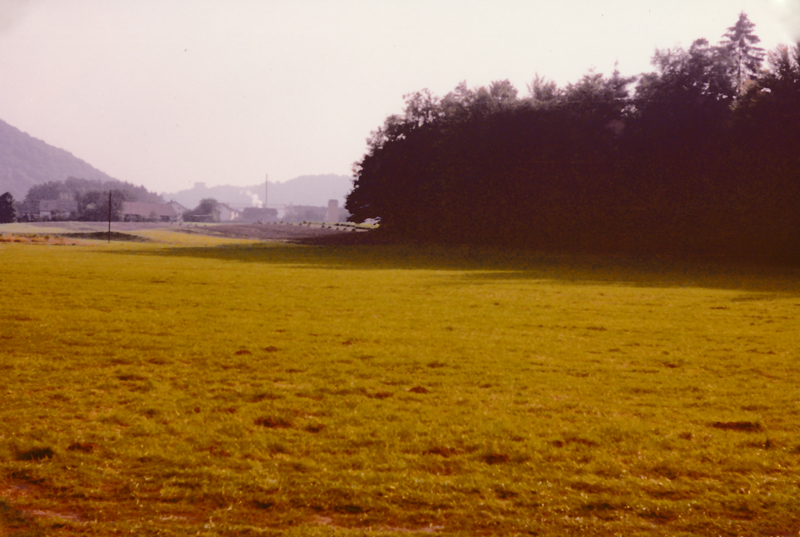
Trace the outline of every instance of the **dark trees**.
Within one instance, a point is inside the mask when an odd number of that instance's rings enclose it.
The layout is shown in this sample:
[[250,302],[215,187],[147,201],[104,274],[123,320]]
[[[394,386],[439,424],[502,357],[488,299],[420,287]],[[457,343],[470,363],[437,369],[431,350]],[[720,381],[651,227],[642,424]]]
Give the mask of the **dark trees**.
[[122,217],[123,201],[133,201],[129,199],[130,195],[121,190],[103,191],[91,190],[78,195],[78,211],[80,216],[80,220],[89,221],[108,221],[110,213],[112,221],[120,221]]
[[44,200],[69,199],[74,199],[74,195],[66,186],[64,182],[56,181],[49,182],[32,186],[28,191],[22,203],[22,213],[29,215],[38,215],[40,210],[40,202]]
[[725,174],[735,186],[735,194],[730,204],[739,214],[739,220],[746,224],[752,241],[774,249],[783,249],[800,254],[800,56],[800,43],[790,47],[782,46],[768,55],[766,70],[762,72],[756,82],[748,86],[735,107]]
[[[707,217],[709,198],[714,196],[719,187],[716,181],[718,163],[724,158],[722,147],[736,91],[730,78],[728,59],[718,47],[711,46],[706,39],[697,39],[687,51],[681,48],[657,50],[651,60],[655,70],[640,77],[632,102],[633,110],[628,119],[623,152],[619,155],[625,170],[620,179],[626,186],[642,221],[634,225],[665,247],[670,243],[697,241],[692,229]],[[694,249],[707,248],[699,245]]]
[[769,54],[767,60],[768,67],[760,76],[757,82],[749,87],[734,110],[738,125],[742,134],[749,133],[750,143],[761,149],[776,149],[798,153],[795,143],[800,137],[800,43],[790,47],[782,46]]
[[529,91],[530,99],[535,103],[545,103],[554,101],[561,95],[555,82],[537,74],[532,81],[532,82],[527,85]]
[[634,97],[635,112],[631,126],[644,150],[676,160],[681,156],[695,160],[706,152],[706,145],[718,140],[729,116],[731,104],[736,91],[729,76],[727,58],[718,47],[713,47],[703,38],[694,42],[688,51],[678,48],[657,50],[651,62],[657,71],[641,75]]
[[12,194],[8,192],[0,195],[0,223],[12,223],[16,221],[16,209],[14,203],[14,199]]
[[[753,49],[714,45],[700,38],[688,49],[657,50],[653,58],[654,71],[640,76],[632,97],[627,88],[634,81],[615,72],[608,77],[592,72],[562,89],[538,75],[529,86],[530,97],[520,99],[508,81],[493,82],[488,88],[469,89],[463,82],[441,100],[425,91],[408,96],[404,114],[391,116],[368,140],[368,152],[354,165],[355,183],[346,203],[352,220],[381,219],[381,232],[445,242],[510,243],[548,249],[767,257],[800,256],[800,72],[800,45],[769,54],[768,69],[738,92],[742,73],[753,76],[747,60],[734,72],[731,57],[755,58]],[[729,37],[731,43],[757,43],[751,27],[743,25]]]
[[627,94],[623,88],[631,82],[615,73],[611,78],[593,74],[561,93],[550,85],[540,93],[541,99],[518,100],[508,80],[494,83],[488,88],[467,89],[463,83],[440,101],[424,91],[408,97],[404,115],[388,117],[383,127],[371,135],[368,153],[354,167],[356,182],[345,206],[356,222],[379,217],[382,228],[415,237],[460,241],[496,239],[499,230],[509,240],[519,240],[519,234],[530,235],[531,228],[518,224],[535,220],[548,227],[554,220],[546,215],[588,205],[602,191],[612,167],[607,157],[618,136],[609,122],[621,119]]
[[[117,181],[110,181],[88,180],[80,178],[69,177],[64,181],[52,181],[32,186],[29,190],[21,206],[23,214],[37,216],[40,209],[40,202],[44,200],[72,200],[78,203],[78,211],[69,217],[76,219],[105,221],[108,217],[108,190],[114,191],[117,197],[112,203],[115,214],[121,211],[121,202],[126,201],[163,202],[159,195],[149,192],[143,187]],[[101,214],[103,209],[97,209],[98,205],[104,203],[105,213]],[[103,191],[106,199],[102,202]],[[87,207],[89,212],[83,213]]]
[[219,222],[220,216],[219,202],[215,199],[211,198],[203,198],[200,202],[197,207],[184,213],[184,220],[191,222]]

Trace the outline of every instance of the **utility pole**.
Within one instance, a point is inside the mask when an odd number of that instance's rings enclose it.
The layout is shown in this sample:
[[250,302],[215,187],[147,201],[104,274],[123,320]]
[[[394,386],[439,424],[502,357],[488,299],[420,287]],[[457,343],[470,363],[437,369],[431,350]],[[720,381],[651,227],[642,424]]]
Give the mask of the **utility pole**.
[[265,221],[267,221],[268,217],[267,203],[268,197],[268,174],[265,174],[265,192],[264,209]]
[[113,190],[109,189],[109,193],[108,214],[108,243],[112,242],[111,241],[111,229],[112,203],[112,191]]

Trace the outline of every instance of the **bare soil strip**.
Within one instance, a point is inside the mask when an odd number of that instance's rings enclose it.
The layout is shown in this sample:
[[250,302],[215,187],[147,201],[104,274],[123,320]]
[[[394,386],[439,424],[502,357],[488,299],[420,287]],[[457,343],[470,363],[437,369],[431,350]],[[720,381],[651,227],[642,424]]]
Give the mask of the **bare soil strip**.
[[[348,243],[363,243],[369,234],[349,228],[325,227],[318,224],[301,225],[297,224],[218,224],[207,225],[122,222],[112,222],[112,240],[122,240],[115,237],[135,232],[156,229],[168,229],[180,232],[230,238],[270,241],[296,241],[309,244]],[[38,222],[27,224],[33,227],[40,227],[53,234],[53,229],[64,230],[58,235],[76,238],[95,238],[102,239],[107,237],[107,223],[101,222]]]

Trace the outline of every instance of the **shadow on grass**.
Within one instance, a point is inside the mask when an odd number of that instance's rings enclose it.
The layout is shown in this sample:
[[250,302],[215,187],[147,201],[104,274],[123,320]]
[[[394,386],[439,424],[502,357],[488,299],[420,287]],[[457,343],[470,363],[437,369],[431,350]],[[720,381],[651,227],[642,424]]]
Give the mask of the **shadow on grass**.
[[547,253],[486,247],[469,247],[393,244],[343,245],[316,246],[272,243],[268,244],[227,245],[208,247],[160,247],[97,252],[103,255],[144,256],[192,258],[313,269],[344,270],[411,270],[455,272],[453,283],[538,280],[575,285],[614,284],[655,288],[691,287],[749,291],[759,293],[760,299],[772,297],[800,296],[800,266],[735,262],[722,260],[689,260],[676,258]]

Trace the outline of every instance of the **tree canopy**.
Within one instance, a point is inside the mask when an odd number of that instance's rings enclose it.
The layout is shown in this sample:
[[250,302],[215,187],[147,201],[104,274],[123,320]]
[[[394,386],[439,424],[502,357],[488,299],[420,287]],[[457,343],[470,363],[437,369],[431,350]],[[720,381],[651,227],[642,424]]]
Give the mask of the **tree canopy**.
[[186,221],[209,222],[218,222],[220,218],[220,204],[216,199],[210,198],[205,198],[200,201],[197,207],[184,213],[184,218]]
[[0,223],[12,223],[16,221],[16,210],[13,195],[9,192],[0,195]]
[[761,40],[754,32],[755,24],[751,22],[746,14],[742,12],[734,26],[728,28],[721,43],[721,48],[729,57],[732,69],[732,77],[735,82],[738,91],[742,90],[744,82],[749,78],[755,77],[758,73],[765,55],[764,49],[756,46]]
[[717,46],[698,38],[688,50],[678,47],[654,51],[651,72],[628,78],[615,71],[609,76],[591,71],[576,82],[562,88],[538,74],[528,86],[529,95],[523,98],[507,80],[495,81],[487,87],[469,88],[463,82],[441,99],[426,89],[406,96],[405,112],[388,117],[369,139],[367,152],[354,166],[354,185],[345,205],[353,221],[380,220],[382,231],[409,238],[450,242],[509,243],[540,248],[602,251],[696,253],[744,256],[800,256],[800,165],[797,148],[800,144],[800,72],[798,65],[799,46],[781,48],[767,55],[767,66],[762,70],[752,24],[743,13]]
[[78,195],[78,212],[80,220],[91,221],[108,221],[110,216],[111,221],[119,221],[122,219],[123,201],[133,201],[130,194],[122,190],[101,191],[91,190]]
[[126,201],[155,202],[163,202],[162,198],[157,194],[150,192],[142,186],[136,186],[130,183],[113,180],[109,181],[89,180],[81,178],[70,177],[63,181],[50,181],[33,186],[29,189],[25,198],[21,205],[21,213],[28,215],[39,215],[40,201],[47,200],[72,200],[77,202],[77,211],[70,218],[85,220],[103,221],[108,219],[108,192],[113,191],[112,208],[112,219],[117,220],[121,218],[122,203]]

